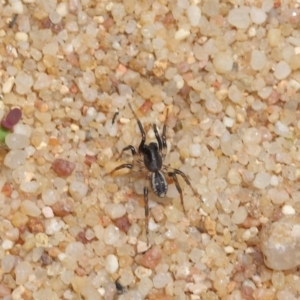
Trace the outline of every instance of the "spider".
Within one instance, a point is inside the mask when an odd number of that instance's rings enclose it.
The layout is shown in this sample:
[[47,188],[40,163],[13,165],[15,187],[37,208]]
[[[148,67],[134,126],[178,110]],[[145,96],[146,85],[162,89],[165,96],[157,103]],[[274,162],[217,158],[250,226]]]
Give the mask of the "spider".
[[[146,182],[150,182],[151,188],[155,195],[162,198],[166,195],[168,188],[168,184],[165,177],[165,174],[172,178],[179,194],[184,213],[186,213],[183,200],[183,194],[177,176],[181,176],[196,196],[199,195],[191,184],[186,174],[177,169],[170,170],[169,166],[163,165],[163,161],[166,155],[167,148],[166,135],[166,124],[163,125],[162,135],[160,136],[157,129],[156,124],[153,124],[153,129],[157,142],[152,142],[147,145],[146,142],[146,134],[141,122],[138,118],[131,105],[129,104],[131,110],[137,121],[138,126],[142,136],[142,139],[136,152],[135,146],[129,145],[123,148],[119,156],[120,158],[124,151],[131,150],[132,155],[135,159],[139,155],[137,162],[141,165],[138,171],[147,171]],[[148,184],[145,184],[143,192],[144,198],[146,225],[145,224],[146,229],[147,243],[149,230],[148,227],[149,216],[148,195]],[[134,164],[126,163],[117,167],[110,172],[110,174],[118,170],[126,168],[131,170],[134,168]],[[168,109],[167,113],[166,120],[168,116]]]

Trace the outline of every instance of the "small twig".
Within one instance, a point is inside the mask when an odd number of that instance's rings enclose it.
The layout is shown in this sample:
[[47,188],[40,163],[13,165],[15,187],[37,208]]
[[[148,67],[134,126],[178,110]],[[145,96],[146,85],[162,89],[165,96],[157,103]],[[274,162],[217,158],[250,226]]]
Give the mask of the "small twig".
[[9,28],[12,28],[14,25],[17,19],[18,15],[19,14],[15,14],[12,19],[9,23]]
[[116,123],[115,122],[116,117],[119,115],[119,112],[115,112],[115,113],[112,120],[112,124]]

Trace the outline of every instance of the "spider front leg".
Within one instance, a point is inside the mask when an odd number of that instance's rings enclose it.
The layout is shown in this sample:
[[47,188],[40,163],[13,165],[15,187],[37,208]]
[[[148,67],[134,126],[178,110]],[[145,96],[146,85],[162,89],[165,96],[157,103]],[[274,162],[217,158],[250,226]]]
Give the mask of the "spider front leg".
[[112,170],[113,171],[111,171],[107,174],[111,174],[118,170],[125,169],[125,168],[130,169],[132,170],[134,166],[133,164],[124,164],[120,165]]
[[163,145],[157,129],[156,124],[153,124],[153,130],[155,134],[155,136],[157,140],[160,153],[161,152],[162,152]]
[[142,140],[139,146],[138,150],[139,154],[141,154],[144,148],[144,147],[146,140],[146,134],[142,125],[140,121],[137,116],[129,102],[129,106],[136,119],[142,136]]
[[[166,154],[167,150],[166,135],[166,124],[164,124],[162,134],[160,138],[160,136],[157,129],[156,124],[153,124],[153,130],[155,134],[156,139],[158,143],[160,153],[162,154],[162,158],[164,158]],[[168,109],[167,112],[166,119],[167,121],[168,115]]]
[[127,145],[129,146],[124,147],[121,152],[117,159],[118,160],[119,160],[123,153],[128,150],[131,150],[132,156],[135,156],[137,153],[135,147],[131,145]]
[[[162,139],[163,155],[163,159],[166,156],[167,150],[166,133],[166,124],[164,123],[162,134]],[[165,121],[165,123],[168,118],[168,115],[169,111],[167,108],[167,112]]]

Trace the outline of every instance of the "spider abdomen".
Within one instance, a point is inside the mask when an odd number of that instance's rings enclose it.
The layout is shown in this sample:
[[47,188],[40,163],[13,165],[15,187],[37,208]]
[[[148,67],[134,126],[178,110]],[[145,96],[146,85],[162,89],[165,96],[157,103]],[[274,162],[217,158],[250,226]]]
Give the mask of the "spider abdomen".
[[151,186],[154,193],[159,197],[163,197],[166,195],[168,187],[168,185],[165,178],[163,173],[159,171],[158,171],[151,173]]

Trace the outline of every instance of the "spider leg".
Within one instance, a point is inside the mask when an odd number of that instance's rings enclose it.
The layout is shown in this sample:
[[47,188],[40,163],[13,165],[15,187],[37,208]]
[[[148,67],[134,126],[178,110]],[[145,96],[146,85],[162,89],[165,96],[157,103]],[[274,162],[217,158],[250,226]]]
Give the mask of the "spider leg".
[[126,164],[128,163],[120,165],[119,166],[115,168],[107,174],[111,174],[118,170],[126,168],[129,169],[133,169],[134,165],[132,164]]
[[[182,205],[184,210],[185,210],[185,208],[183,204],[183,199],[182,190],[179,184],[177,176],[178,175],[182,177],[186,183],[191,189],[196,197],[200,198],[200,200],[202,200],[200,195],[195,189],[192,185],[186,174],[181,171],[177,169],[172,169],[165,165],[164,164],[162,168],[164,172],[167,172],[168,176],[172,177],[175,183],[175,185],[180,195]],[[170,169],[173,171],[168,171]]]
[[169,171],[168,176],[172,177],[175,183],[176,188],[180,195],[181,204],[183,208],[184,213],[186,213],[186,212],[183,200],[183,195],[182,190],[178,181],[178,179],[176,173],[172,172],[170,172]]
[[158,143],[160,153],[162,150],[163,146],[162,141],[159,134],[157,129],[156,124],[153,124],[153,128],[155,135],[156,138]]
[[149,211],[148,194],[148,182],[150,179],[150,175],[147,175],[146,180],[146,186],[144,188],[144,197],[145,215],[145,226],[147,242],[147,245],[149,245],[149,225],[148,227],[149,219]]
[[180,175],[184,180],[189,187],[190,187],[193,192],[195,196],[199,196],[198,192],[195,190],[188,178],[186,174],[181,171],[177,169],[173,169],[173,172],[170,173],[175,173],[176,175]]
[[142,140],[138,148],[139,155],[140,154],[144,151],[143,150],[146,140],[146,134],[142,125],[140,121],[137,116],[129,102],[129,106],[136,119],[142,136]]
[[[165,157],[167,150],[166,134],[166,124],[164,124],[162,134],[162,146],[164,151],[163,152],[163,158]],[[168,117],[168,110],[167,108],[166,121]]]
[[131,145],[127,145],[129,146],[124,147],[121,152],[117,159],[117,160],[120,159],[121,155],[122,157],[123,152],[128,151],[126,150],[131,150],[132,156],[135,156],[137,153],[135,147]]
[[144,195],[145,211],[145,227],[146,231],[147,245],[149,245],[149,230],[148,226],[149,218],[149,214],[148,197],[148,187],[144,187]]

